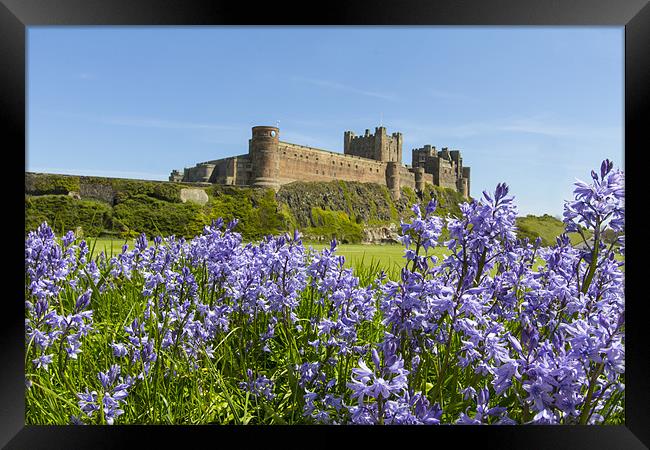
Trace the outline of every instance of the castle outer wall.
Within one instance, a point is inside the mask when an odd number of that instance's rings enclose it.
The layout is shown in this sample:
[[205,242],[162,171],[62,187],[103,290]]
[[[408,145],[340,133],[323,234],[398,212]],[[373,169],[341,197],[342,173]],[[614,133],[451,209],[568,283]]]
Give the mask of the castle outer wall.
[[280,167],[279,184],[286,184],[295,181],[326,181],[337,180],[367,182],[386,184],[386,163],[355,156],[351,156],[296,144],[281,142],[279,147],[280,161]]
[[435,153],[435,147],[428,146],[413,150],[414,168],[402,165],[402,133],[387,134],[385,128],[377,127],[372,135],[368,129],[363,137],[348,131],[344,133],[344,154],[279,140],[279,129],[275,127],[261,126],[253,128],[248,154],[199,163],[195,167],[185,168],[182,174],[178,171],[173,171],[169,179],[173,181],[213,183],[228,185],[269,187],[276,189],[282,185],[297,181],[310,182],[323,182],[338,180],[375,183],[387,186],[393,198],[399,199],[401,187],[408,187],[416,191],[422,191],[426,183],[452,188],[469,197],[469,167],[463,168],[459,151]]

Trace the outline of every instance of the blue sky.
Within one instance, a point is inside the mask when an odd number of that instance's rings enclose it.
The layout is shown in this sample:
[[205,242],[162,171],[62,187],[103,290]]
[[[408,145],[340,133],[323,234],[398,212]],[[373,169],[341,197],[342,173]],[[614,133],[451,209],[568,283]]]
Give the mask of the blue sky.
[[562,214],[563,201],[570,198],[574,179],[589,179],[589,172],[608,157],[618,166],[623,165],[624,101],[624,27],[69,27],[29,27],[28,32],[28,135],[26,171],[166,180],[170,171],[212,159],[246,153],[252,126],[279,123],[281,140],[342,152],[344,130],[361,133],[382,123],[390,133],[400,130],[404,137],[404,163],[411,164],[411,149],[425,144],[461,150],[465,165],[472,167],[472,196],[505,180],[511,187],[521,214]]

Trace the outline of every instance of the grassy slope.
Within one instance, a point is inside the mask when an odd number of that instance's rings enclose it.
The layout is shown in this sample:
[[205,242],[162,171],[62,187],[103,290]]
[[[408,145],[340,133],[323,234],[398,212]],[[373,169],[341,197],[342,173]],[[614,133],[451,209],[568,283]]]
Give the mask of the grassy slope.
[[[555,244],[557,235],[558,236],[564,232],[564,225],[562,221],[552,216],[546,214],[542,216],[529,215],[524,217],[518,217],[516,222],[518,230],[519,237],[527,237],[533,241],[538,236],[542,238],[542,245],[547,246]],[[569,237],[573,245],[583,242],[581,236],[576,233],[570,233]]]

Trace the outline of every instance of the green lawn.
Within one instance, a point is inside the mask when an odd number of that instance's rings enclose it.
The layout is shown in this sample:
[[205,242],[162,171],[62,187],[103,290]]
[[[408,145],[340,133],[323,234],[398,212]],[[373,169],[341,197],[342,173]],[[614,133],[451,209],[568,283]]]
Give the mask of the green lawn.
[[135,240],[131,239],[124,239],[87,237],[85,239],[90,249],[93,250],[93,254],[96,255],[103,251],[104,251],[107,256],[120,253],[124,244],[128,244],[130,249],[134,247]]
[[[337,248],[337,254],[342,255],[346,258],[346,266],[355,268],[364,267],[378,267],[384,270],[393,278],[399,274],[399,270],[404,266],[405,259],[403,258],[404,250],[403,246],[396,244],[339,244]],[[87,238],[86,240],[91,249],[95,245],[94,255],[103,250],[109,256],[121,252],[122,247],[126,242],[132,249],[135,241],[131,240],[104,238]],[[444,247],[438,247],[429,251],[429,255],[435,256],[440,260],[450,252]],[[321,250],[330,244],[318,243],[305,243],[306,247],[312,246],[314,249]],[[616,259],[620,261],[624,260],[623,256],[617,254]],[[540,258],[534,268],[536,269],[542,262]]]
[[[346,265],[353,267],[363,263],[363,265],[379,263],[381,266],[391,270],[400,269],[404,266],[405,260],[403,257],[404,253],[404,247],[399,244],[340,244],[337,248],[337,253],[346,257]],[[450,252],[445,248],[437,248],[428,252],[429,257],[432,255],[440,258]],[[329,246],[322,244],[311,244],[314,248],[319,250]]]
[[[404,247],[398,244],[339,244],[337,248],[337,254],[345,256],[348,267],[355,267],[363,263],[363,265],[373,265],[377,262],[380,266],[390,270],[399,270],[404,264]],[[86,240],[91,249],[95,244],[95,254],[103,251],[109,256],[121,252],[122,246],[127,243],[131,249],[134,244],[134,240],[123,240],[107,238],[87,238]],[[446,248],[436,248],[428,253],[439,258],[449,253]],[[329,247],[329,244],[319,243],[305,243],[306,247],[312,246],[314,249],[321,250]]]

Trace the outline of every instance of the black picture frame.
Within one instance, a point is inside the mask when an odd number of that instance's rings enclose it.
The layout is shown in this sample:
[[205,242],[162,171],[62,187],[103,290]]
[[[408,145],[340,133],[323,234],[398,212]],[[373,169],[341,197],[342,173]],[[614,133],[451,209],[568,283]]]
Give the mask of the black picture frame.
[[24,305],[23,268],[13,262],[20,260],[22,241],[13,237],[24,233],[24,224],[19,219],[25,211],[21,197],[22,177],[14,168],[21,163],[5,163],[3,205],[7,210],[4,222],[10,225],[5,232],[5,261],[4,318],[0,333],[2,356],[0,375],[0,445],[13,449],[62,448],[119,448],[123,447],[197,445],[199,439],[212,446],[248,444],[252,439],[306,447],[322,442],[328,446],[348,443],[351,437],[387,445],[392,440],[409,445],[534,449],[641,449],[650,447],[650,357],[646,340],[647,300],[640,282],[643,268],[640,264],[644,247],[642,213],[643,172],[642,155],[649,115],[650,89],[650,6],[647,0],[484,0],[406,1],[383,3],[366,0],[294,4],[271,2],[260,4],[219,0],[112,0],[0,0],[0,116],[5,127],[1,147],[6,160],[26,161],[26,29],[31,26],[114,25],[520,25],[625,26],[625,112],[626,232],[626,424],[622,426],[376,427],[235,427],[201,426],[194,427],[144,426],[83,427],[77,426],[24,426]]

